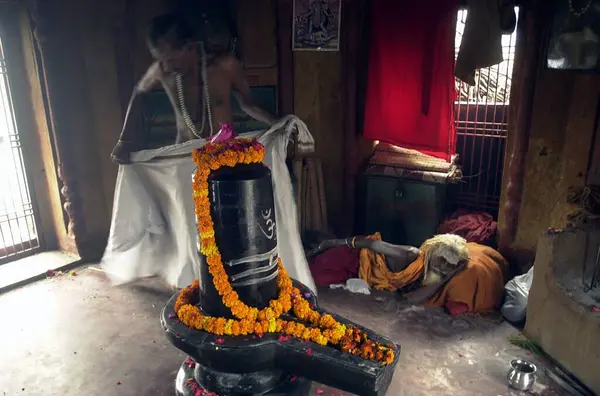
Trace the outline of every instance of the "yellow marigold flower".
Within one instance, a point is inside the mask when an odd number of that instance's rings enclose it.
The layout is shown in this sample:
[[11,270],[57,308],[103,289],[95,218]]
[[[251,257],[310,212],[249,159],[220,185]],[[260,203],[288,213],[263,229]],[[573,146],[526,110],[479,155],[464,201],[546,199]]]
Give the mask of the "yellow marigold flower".
[[311,329],[309,328],[305,328],[302,334],[302,338],[305,340],[310,340],[311,334]]
[[232,330],[234,321],[230,319],[228,319],[224,329],[224,334],[227,335],[232,335]]
[[268,321],[268,332],[271,333],[278,331],[277,328],[277,321],[274,319],[272,319]]
[[258,309],[254,308],[251,308],[249,313],[248,314],[249,318],[252,320],[256,320],[258,315]]

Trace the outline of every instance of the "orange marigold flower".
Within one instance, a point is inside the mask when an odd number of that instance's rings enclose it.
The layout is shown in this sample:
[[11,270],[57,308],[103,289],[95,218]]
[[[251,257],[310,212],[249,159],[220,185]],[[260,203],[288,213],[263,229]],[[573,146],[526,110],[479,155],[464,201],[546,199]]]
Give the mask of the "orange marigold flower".
[[269,322],[268,320],[266,321],[261,321],[260,323],[262,332],[265,333],[267,333],[269,330]]
[[291,321],[286,324],[285,329],[284,331],[289,334],[293,335],[296,325],[296,323]]
[[227,307],[231,308],[236,301],[237,301],[239,297],[237,293],[235,291],[231,290],[223,296],[223,304]]
[[262,310],[258,312],[257,319],[263,321],[261,320],[265,320],[267,319],[266,316],[266,312],[263,310]]
[[277,321],[276,319],[276,331],[278,332],[282,332],[287,323],[286,322],[286,321],[278,319]]
[[386,354],[384,361],[385,364],[387,365],[391,364],[394,360],[394,354],[393,350],[389,350]]
[[254,321],[244,320],[242,320],[241,323],[243,334],[247,334],[251,333],[254,329]]
[[318,325],[321,316],[318,312],[314,311],[310,311],[309,314],[310,314],[309,321],[314,325]]
[[255,308],[251,308],[250,310],[249,308],[248,317],[252,320],[256,320],[258,315],[259,310]]
[[232,328],[232,334],[233,336],[237,336],[240,335],[240,323],[237,321],[233,321]]
[[316,339],[321,336],[321,331],[317,328],[312,328],[311,331],[311,339],[316,342],[315,339]]
[[270,308],[266,308],[264,309],[265,313],[266,320],[274,319],[275,315],[272,309]]
[[333,317],[329,314],[326,314],[320,317],[319,326],[322,327],[326,328],[330,328],[336,325],[337,323]]

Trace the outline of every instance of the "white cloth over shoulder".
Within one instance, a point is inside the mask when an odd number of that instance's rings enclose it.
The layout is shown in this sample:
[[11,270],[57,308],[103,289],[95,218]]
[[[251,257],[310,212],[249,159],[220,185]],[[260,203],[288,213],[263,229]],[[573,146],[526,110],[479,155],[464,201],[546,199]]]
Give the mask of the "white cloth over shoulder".
[[[132,154],[132,164],[119,167],[116,185],[109,241],[101,263],[112,282],[117,284],[129,282],[138,278],[159,275],[174,287],[184,287],[200,276],[197,246],[197,234],[192,193],[192,174],[196,166],[190,153],[206,144],[204,138],[154,150],[145,150]],[[291,115],[283,118],[266,132],[253,132],[241,135],[241,137],[256,138],[265,146],[265,163],[271,170],[272,174],[279,253],[290,276],[304,284],[316,293],[316,288],[308,266],[301,242],[290,175],[285,162],[288,143],[294,130],[298,129],[298,141],[301,149],[310,150],[314,148],[314,141],[305,124],[295,116]]]

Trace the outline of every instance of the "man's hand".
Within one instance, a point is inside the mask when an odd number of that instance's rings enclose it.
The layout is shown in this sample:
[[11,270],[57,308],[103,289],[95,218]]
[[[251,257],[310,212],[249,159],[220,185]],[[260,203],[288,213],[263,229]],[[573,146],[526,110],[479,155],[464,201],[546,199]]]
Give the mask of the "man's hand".
[[441,288],[445,287],[452,277],[465,269],[467,265],[466,263],[461,263],[463,264],[458,265],[456,269],[449,273],[445,276],[438,282],[430,285],[422,286],[417,290],[406,295],[406,300],[412,304],[419,304],[424,303],[432,296]]
[[412,292],[405,295],[406,300],[410,303],[414,305],[421,304],[425,303],[428,299],[438,291],[441,286],[445,285],[443,281],[437,283],[425,286],[421,286],[418,290]]
[[[130,154],[140,149],[137,131],[141,130],[140,119],[137,115],[141,113],[141,107],[142,103],[139,99],[139,94],[150,90],[159,80],[157,76],[159,64],[156,61],[149,69],[144,77],[138,83],[133,90],[128,106],[119,140],[111,153],[111,157],[114,162],[124,165],[131,164]],[[130,117],[132,110],[135,116]]]
[[131,142],[127,142],[119,140],[119,141],[112,151],[111,156],[112,160],[117,163],[122,165],[126,165],[131,164],[130,156],[132,152],[136,151],[136,145]]

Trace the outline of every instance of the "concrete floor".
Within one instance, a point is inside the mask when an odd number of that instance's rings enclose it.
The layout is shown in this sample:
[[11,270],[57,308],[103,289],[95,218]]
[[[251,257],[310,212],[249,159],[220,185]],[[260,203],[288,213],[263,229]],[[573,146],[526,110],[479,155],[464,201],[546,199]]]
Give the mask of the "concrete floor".
[[[63,396],[152,396],[173,395],[173,380],[185,356],[169,344],[162,332],[158,318],[159,312],[172,291],[156,279],[147,279],[131,285],[112,287],[100,272],[82,268],[76,276],[66,275],[52,278],[0,295],[0,311],[2,315],[2,329],[0,335],[0,396],[26,395]],[[471,316],[451,318],[441,310],[410,306],[398,300],[396,294],[352,295],[347,292],[323,290],[320,294],[320,305],[386,335],[402,345],[403,350],[388,396],[450,395],[473,396],[520,395],[505,386],[505,377],[510,360],[518,356],[538,363],[538,381],[530,395],[564,395],[549,384],[543,373],[544,363],[509,343],[506,338],[515,332],[511,326],[497,319]],[[315,383],[312,393],[327,396],[350,395]]]

